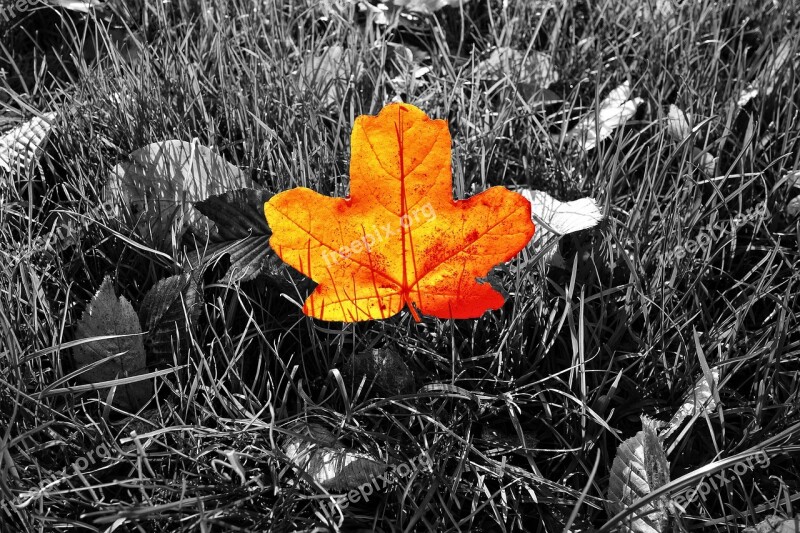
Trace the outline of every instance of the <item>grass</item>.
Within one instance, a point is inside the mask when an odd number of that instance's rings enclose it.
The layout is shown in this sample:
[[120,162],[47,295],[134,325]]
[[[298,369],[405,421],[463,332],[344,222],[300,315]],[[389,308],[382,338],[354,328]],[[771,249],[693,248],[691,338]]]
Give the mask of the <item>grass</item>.
[[[770,465],[730,477],[725,488],[671,518],[677,530],[738,531],[773,515],[793,516],[800,485],[797,457],[799,427],[798,220],[784,209],[794,194],[783,179],[800,158],[797,4],[696,1],[680,7],[666,20],[642,16],[628,2],[509,2],[473,0],[412,21],[394,12],[388,26],[377,26],[349,2],[175,1],[118,5],[90,16],[36,6],[3,28],[1,101],[6,122],[16,122],[50,110],[60,114],[39,168],[7,178],[0,196],[0,475],[2,531],[248,531],[283,530],[591,531],[613,529],[603,503],[617,446],[641,429],[641,414],[667,422],[705,370],[719,369],[718,408],[666,442],[672,480],[687,475],[699,483],[704,465],[766,446]],[[564,200],[592,195],[607,216],[601,227],[562,240],[567,269],[509,268],[500,276],[511,295],[503,308],[475,320],[414,322],[407,311],[389,320],[358,324],[322,323],[303,317],[296,304],[304,296],[261,278],[228,287],[206,274],[200,320],[191,330],[185,368],[154,377],[158,393],[140,413],[122,413],[108,401],[109,391],[74,392],[69,348],[77,322],[105,275],[111,275],[118,293],[137,305],[157,280],[184,271],[181,246],[165,251],[101,208],[107,174],[126,154],[153,141],[199,138],[272,192],[305,185],[327,194],[343,194],[348,184],[349,133],[355,115],[374,114],[393,97],[401,44],[426,52],[424,84],[400,83],[400,97],[451,123],[455,196],[463,198],[492,185],[538,187]],[[326,492],[293,464],[280,444],[315,423],[352,448],[398,465],[424,452],[432,459],[431,471],[417,471],[362,503],[332,510]],[[551,53],[561,79],[549,88],[564,102],[542,108],[526,100],[509,79],[493,87],[473,79],[471,68],[497,45]],[[633,119],[585,155],[551,139],[626,79],[644,102]],[[348,388],[339,372],[354,355],[370,348],[395,349],[415,377],[414,392],[387,396]],[[305,65],[336,44],[344,50],[346,76],[329,82]],[[671,103],[692,114],[696,125],[689,140],[675,141],[666,130],[666,114]],[[102,445],[112,453],[78,474],[71,465]],[[709,175],[694,162],[693,147],[719,157]],[[732,220],[765,201],[769,213],[738,226]],[[711,241],[679,260],[672,253],[706,233]],[[742,107],[736,105],[740,92],[755,81],[762,92]],[[781,70],[771,68],[782,42],[791,50]]]

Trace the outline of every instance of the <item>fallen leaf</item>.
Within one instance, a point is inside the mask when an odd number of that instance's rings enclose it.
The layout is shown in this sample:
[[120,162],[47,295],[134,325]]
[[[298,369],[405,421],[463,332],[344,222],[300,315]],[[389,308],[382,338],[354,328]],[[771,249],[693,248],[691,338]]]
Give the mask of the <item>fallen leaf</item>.
[[452,200],[451,141],[446,121],[429,119],[420,109],[408,104],[389,104],[376,116],[358,116],[352,129],[350,198],[331,198],[301,187],[275,195],[263,206],[272,234],[270,245],[281,259],[319,284],[302,309],[307,315],[326,320],[349,322],[392,317],[408,305],[415,320],[422,314],[445,318],[473,318],[503,305],[504,297],[487,283],[478,282],[495,265],[509,260],[521,250],[534,234],[529,202],[520,195],[498,186],[465,200]]
[[388,0],[397,7],[401,7],[413,12],[429,15],[445,7],[457,7],[468,2],[470,0]]
[[146,331],[143,344],[153,364],[172,363],[174,354],[179,365],[185,361],[189,346],[189,329],[196,324],[202,302],[202,297],[198,289],[197,279],[187,273],[180,275],[175,275],[158,281],[145,295],[139,308],[139,319]]
[[[74,347],[73,354],[75,365],[78,369],[99,361],[109,360],[80,374],[77,379],[85,383],[95,383],[114,380],[118,378],[129,377],[144,373],[146,369],[146,359],[139,320],[131,304],[123,297],[116,297],[109,277],[107,275],[78,323],[75,336],[76,340],[115,335],[119,337],[88,342]],[[118,387],[114,397],[114,402],[129,410],[138,408],[153,396],[153,383],[147,379],[135,383]]]
[[783,178],[786,182],[787,186],[790,188],[800,188],[800,170],[794,170],[787,173]]
[[404,394],[412,391],[414,387],[414,375],[398,353],[388,348],[366,350],[354,355],[345,363],[342,373],[353,397],[364,379],[364,388],[372,391],[371,398],[376,395],[389,396]]
[[252,185],[251,180],[243,175],[239,169],[226,161],[215,151],[203,146],[196,139],[190,143],[176,140],[153,143],[131,153],[127,161],[119,164],[113,169],[106,184],[106,200],[111,202],[117,216],[125,212],[125,205],[129,208],[140,228],[145,227],[156,237],[163,238],[169,236],[172,229],[181,234],[185,225],[197,226],[202,217],[192,209],[193,203],[206,199],[209,195],[220,194],[226,191]]
[[318,55],[307,55],[299,72],[298,82],[301,91],[310,91],[315,94],[321,96],[321,102],[325,105],[332,105],[342,100],[351,81],[357,81],[363,72],[363,66],[357,55],[339,45],[331,45]]
[[789,218],[794,218],[800,215],[800,196],[796,196],[791,199],[788,203],[786,207],[786,212]]
[[800,532],[800,515],[793,518],[784,518],[777,516],[770,516],[758,524],[754,527],[744,528],[743,533],[796,533]]
[[737,106],[742,107],[758,95],[769,96],[778,88],[784,78],[783,74],[790,69],[787,68],[795,54],[795,44],[796,35],[793,33],[788,33],[782,40],[773,54],[769,56],[767,61],[757,75],[755,79],[742,90],[737,100]]
[[91,9],[103,7],[104,3],[94,0],[48,0],[51,4],[70,10],[88,13]]
[[631,99],[631,92],[630,83],[626,81],[612,91],[602,100],[596,112],[592,112],[584,116],[572,130],[567,134],[567,138],[576,142],[580,149],[585,152],[594,148],[602,141],[611,135],[615,129],[623,125],[636,114],[638,106],[644,101],[639,97]]
[[[686,394],[680,407],[669,422],[667,428],[662,432],[661,439],[665,440],[678,429],[686,418],[693,417],[697,412],[704,411],[711,414],[717,406],[712,394],[712,386],[703,374],[697,381],[693,389]],[[714,387],[716,387],[719,381],[719,368],[713,368],[711,372]]]
[[324,428],[315,424],[311,424],[302,432],[308,434],[289,438],[283,445],[284,452],[291,461],[323,487],[330,490],[346,491],[371,482],[387,470],[387,464],[375,460],[366,454],[347,449],[338,442],[334,435]]
[[556,70],[550,55],[539,51],[522,52],[508,47],[498,47],[492,51],[489,57],[477,64],[473,72],[477,79],[490,79],[495,80],[507,78],[516,83],[526,83],[544,89],[559,80],[559,75]]
[[567,202],[561,202],[543,191],[524,189],[519,193],[530,202],[532,218],[536,225],[537,231],[527,246],[535,253],[544,252],[543,258],[546,263],[550,263],[558,250],[557,246],[554,242],[564,235],[591,228],[595,226],[602,220],[603,216],[595,200],[587,197]]
[[263,213],[263,203],[272,197],[271,192],[246,188],[215,195],[195,204],[195,208],[216,224],[210,235],[210,243],[194,266],[211,264],[227,254],[231,262],[221,282],[225,284],[236,282],[249,281],[262,274],[266,274],[274,281],[281,283],[303,282],[269,247],[271,232]]
[[40,117],[35,117],[30,120],[11,129],[0,137],[0,167],[7,172],[17,171],[28,168],[31,164],[37,161],[41,154],[56,117],[56,113],[47,113]]
[[675,105],[670,105],[667,120],[667,130],[670,136],[675,140],[680,142],[687,138],[691,133],[692,128],[691,121],[691,116],[686,113]]
[[[636,501],[669,482],[669,464],[666,459],[665,453],[657,434],[655,421],[642,417],[643,429],[633,437],[626,440],[618,447],[616,456],[613,462],[609,480],[607,510],[610,516],[616,515],[629,507]],[[664,496],[647,504],[640,506],[621,522],[618,531],[640,533],[661,533],[666,531],[669,519],[668,511],[669,503]]]

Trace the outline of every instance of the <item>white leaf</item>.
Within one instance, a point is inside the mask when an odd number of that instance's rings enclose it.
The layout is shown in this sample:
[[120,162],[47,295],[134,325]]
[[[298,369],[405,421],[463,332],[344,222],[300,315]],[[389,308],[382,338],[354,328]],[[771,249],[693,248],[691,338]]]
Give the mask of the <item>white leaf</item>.
[[630,83],[627,81],[610,92],[600,104],[596,112],[585,115],[566,137],[576,140],[579,146],[584,152],[595,148],[598,143],[609,137],[614,130],[622,125],[635,115],[638,107],[644,101],[640,98],[631,98],[631,92]]
[[172,228],[182,229],[183,225],[196,225],[202,218],[199,212],[193,209],[193,203],[233,189],[252,186],[252,181],[244,176],[240,170],[223,159],[217,152],[200,145],[195,138],[192,143],[176,140],[153,143],[131,153],[127,161],[119,164],[112,170],[105,188],[106,200],[110,201],[116,215],[126,212],[121,206],[128,206],[134,216],[141,217],[139,227],[146,226],[155,237],[167,237]]
[[385,472],[387,465],[374,459],[366,454],[347,449],[340,445],[331,432],[315,424],[310,424],[304,431],[310,438],[303,438],[295,437],[287,439],[283,446],[284,452],[293,463],[305,471],[315,481],[327,489],[345,491],[370,482]]
[[[533,248],[534,253],[548,247],[552,240],[556,240],[564,235],[591,228],[595,226],[602,220],[603,216],[595,200],[589,197],[567,202],[561,202],[543,191],[525,189],[517,191],[531,203],[532,219],[536,226],[535,233],[528,246]],[[551,245],[544,257],[547,263],[554,262],[557,245]]]
[[793,518],[784,518],[777,516],[771,516],[761,522],[754,527],[745,528],[742,533],[800,533],[800,515]]
[[50,3],[69,10],[77,11],[87,13],[94,8],[102,7],[103,3],[95,0],[50,0]]
[[41,153],[57,113],[50,112],[40,117],[36,117],[6,132],[0,139],[0,167],[7,172],[26,168],[38,159]]
[[[712,392],[712,384],[709,384],[704,374],[697,381],[693,389],[686,394],[680,407],[669,422],[668,426],[661,436],[663,441],[679,429],[685,419],[692,417],[698,412],[705,411],[710,414],[715,410],[716,404]],[[713,383],[713,388],[717,386],[720,376],[718,368],[713,368],[711,372]]]
[[457,7],[462,4],[466,4],[469,0],[390,0],[391,3],[398,7],[402,7],[411,11],[424,14],[432,14],[436,11],[448,6],[453,6]]
[[[655,421],[642,417],[643,429],[633,437],[626,440],[618,447],[617,454],[613,462],[609,481],[607,509],[609,515],[613,516],[628,508],[631,504],[669,482],[669,466],[662,446],[657,435]],[[664,496],[632,511],[621,523],[617,531],[639,533],[662,533],[667,530],[669,502]]]
[[692,127],[692,116],[687,114],[675,105],[670,105],[667,119],[668,125],[667,130],[670,136],[677,141],[681,141],[688,137],[691,133]]

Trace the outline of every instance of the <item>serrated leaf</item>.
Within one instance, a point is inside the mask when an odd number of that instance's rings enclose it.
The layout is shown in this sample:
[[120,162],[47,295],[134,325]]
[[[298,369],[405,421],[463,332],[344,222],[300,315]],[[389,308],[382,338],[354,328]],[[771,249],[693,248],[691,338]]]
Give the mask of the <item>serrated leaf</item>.
[[196,324],[202,302],[202,297],[198,289],[197,279],[188,273],[160,280],[147,293],[142,301],[139,312],[139,319],[145,330],[144,347],[153,364],[172,363],[174,353],[179,364],[185,361],[189,346],[189,329]]
[[193,203],[226,191],[252,185],[252,181],[237,168],[226,161],[215,151],[200,145],[196,139],[191,143],[175,140],[153,143],[131,153],[128,160],[117,165],[112,171],[106,184],[105,194],[118,215],[125,212],[126,205],[141,229],[151,232],[157,243],[168,237],[173,229],[179,234],[183,232],[184,226],[196,226],[200,220],[199,214],[191,208]]
[[[263,204],[273,196],[269,191],[245,188],[210,197],[195,204],[195,208],[216,224],[211,233],[209,245],[204,252],[202,264],[206,265],[217,260],[222,256],[228,254],[230,258],[230,265],[221,283],[248,281],[264,273],[277,282],[285,282],[293,276],[290,270],[276,255],[268,245],[271,232],[263,213]],[[299,282],[301,277],[296,276]]]
[[55,119],[57,113],[47,113],[40,117],[35,117],[28,121],[11,129],[0,137],[0,168],[8,172],[24,169],[37,160],[40,156]]
[[[656,431],[656,422],[642,416],[643,429],[633,437],[626,440],[618,447],[617,454],[613,462],[609,481],[607,510],[611,517],[627,508],[636,501],[669,482],[669,464]],[[645,533],[662,533],[667,530],[669,519],[668,511],[669,503],[665,496],[636,509],[622,522],[619,530],[624,532]]]
[[575,141],[580,149],[585,152],[594,148],[602,141],[611,135],[615,129],[623,125],[636,114],[638,106],[644,101],[639,97],[631,99],[631,90],[630,83],[626,81],[608,94],[602,101],[595,112],[591,112],[580,119],[577,125],[567,134],[567,138]]
[[372,388],[372,397],[376,394],[385,396],[398,395],[409,392],[414,388],[414,375],[398,353],[388,348],[366,350],[356,354],[349,358],[342,370],[345,382],[354,396],[364,378],[366,390]]
[[375,460],[368,455],[344,448],[329,431],[315,424],[311,424],[304,431],[311,438],[291,437],[283,445],[284,452],[290,460],[324,488],[337,491],[345,491],[372,481],[386,471],[387,464]]
[[784,518],[777,516],[771,516],[761,522],[754,527],[744,528],[743,533],[796,533],[800,532],[800,515],[793,518]]
[[521,189],[517,191],[530,202],[532,219],[536,224],[537,230],[527,247],[535,253],[546,250],[543,256],[545,262],[549,264],[553,260],[558,249],[556,244],[551,245],[552,241],[560,238],[561,236],[594,227],[602,220],[603,216],[595,200],[587,197],[567,202],[562,202],[554,198],[544,191]]
[[[116,298],[109,276],[107,276],[78,323],[75,336],[76,340],[113,335],[122,336],[116,338],[92,341],[75,347],[73,353],[76,368],[81,368],[98,361],[109,360],[80,374],[78,379],[85,383],[96,383],[144,373],[146,369],[146,359],[138,317],[130,303],[123,297]],[[151,381],[141,381],[136,383],[119,387],[113,400],[126,409],[136,409],[153,396],[153,385]],[[114,359],[108,359],[118,354]]]
[[[689,417],[693,417],[696,413],[704,410],[709,414],[713,412],[716,407],[716,403],[713,397],[712,388],[705,376],[701,375],[697,381],[693,389],[686,394],[682,404],[669,422],[667,427],[662,434],[662,441],[670,437],[682,424],[685,419]],[[718,368],[713,368],[711,372],[714,387],[716,387],[720,376]]]

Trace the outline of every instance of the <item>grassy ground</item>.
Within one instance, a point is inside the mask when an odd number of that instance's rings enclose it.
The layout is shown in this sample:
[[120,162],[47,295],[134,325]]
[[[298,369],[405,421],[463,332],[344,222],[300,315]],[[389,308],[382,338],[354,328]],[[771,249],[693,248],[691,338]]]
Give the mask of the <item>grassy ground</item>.
[[[356,6],[344,2],[175,1],[129,4],[92,16],[35,7],[3,28],[1,99],[6,124],[49,110],[60,113],[40,169],[10,179],[0,193],[0,477],[2,531],[183,531],[344,530],[542,531],[611,529],[603,502],[617,445],[641,429],[641,414],[667,422],[706,367],[720,371],[718,409],[666,443],[672,479],[743,451],[767,446],[771,464],[730,478],[723,490],[673,516],[674,528],[737,531],[774,514],[793,516],[800,486],[796,446],[800,441],[800,337],[797,333],[799,220],[785,211],[795,192],[782,180],[800,158],[798,2],[687,2],[667,17],[648,17],[626,2],[509,2],[474,0],[412,21],[397,15],[388,26],[376,26]],[[504,308],[476,320],[415,322],[407,312],[385,321],[354,325],[311,321],[266,278],[229,286],[207,280],[185,370],[155,378],[158,393],[141,413],[130,417],[106,403],[107,392],[69,392],[70,351],[58,347],[74,338],[74,326],[106,274],[134,305],[157,280],[183,271],[181,247],[163,252],[100,208],[104,181],[113,165],[142,145],[161,140],[199,138],[272,192],[303,185],[331,195],[347,188],[350,127],[355,115],[374,114],[398,93],[433,117],[448,118],[453,139],[454,191],[459,198],[498,183],[543,189],[563,200],[592,195],[607,216],[601,226],[561,242],[567,268],[543,272],[533,266],[504,274],[511,295]],[[300,422],[316,424],[332,432],[343,444],[395,464],[427,452],[433,463],[357,505],[332,510],[324,491],[297,472],[279,444]],[[549,88],[563,103],[537,107],[507,81],[494,88],[475,82],[471,68],[497,45],[551,53],[561,79]],[[624,80],[643,101],[635,117],[595,149],[583,154],[552,138]],[[338,385],[337,371],[355,354],[371,348],[393,348],[415,375],[415,392],[387,397],[358,393]],[[333,45],[341,46],[352,75],[324,84],[302,79],[303,65]],[[424,83],[394,85],[400,43],[426,52]],[[697,128],[691,139],[678,143],[667,133],[667,108],[672,103],[693,114]],[[111,456],[78,473],[69,466],[104,444]],[[693,164],[693,147],[719,157],[712,173]],[[41,244],[58,229],[74,237],[52,252]],[[748,83],[760,84],[761,92],[742,107],[736,102]],[[771,67],[781,42],[790,48],[781,69]],[[768,214],[733,222],[764,201]],[[680,259],[671,252],[685,246],[694,250]]]

